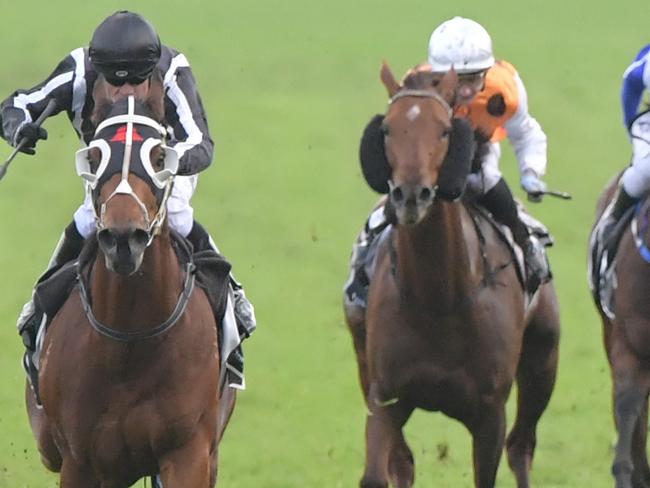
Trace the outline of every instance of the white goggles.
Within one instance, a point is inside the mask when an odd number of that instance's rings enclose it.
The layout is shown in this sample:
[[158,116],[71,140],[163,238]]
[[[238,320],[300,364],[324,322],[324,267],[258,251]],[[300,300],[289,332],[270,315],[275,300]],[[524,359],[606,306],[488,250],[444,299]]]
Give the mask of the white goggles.
[[[178,168],[179,157],[177,151],[172,147],[164,145],[162,139],[148,138],[142,144],[140,150],[140,158],[142,165],[156,187],[160,188],[164,188],[170,178],[176,175]],[[103,139],[95,139],[85,148],[80,149],[76,153],[76,170],[78,175],[86,181],[93,190],[96,188],[99,180],[106,170],[111,157],[111,149],[109,144]],[[164,153],[164,157],[162,169],[155,170],[151,164],[151,152],[156,146],[160,146]],[[95,172],[92,171],[89,157],[89,153],[92,148],[98,148],[101,154],[100,162]]]

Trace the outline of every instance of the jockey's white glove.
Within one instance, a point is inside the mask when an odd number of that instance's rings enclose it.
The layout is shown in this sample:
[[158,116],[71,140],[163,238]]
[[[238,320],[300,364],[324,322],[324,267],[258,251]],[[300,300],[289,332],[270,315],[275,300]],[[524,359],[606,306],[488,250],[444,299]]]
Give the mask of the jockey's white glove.
[[530,170],[525,170],[521,177],[521,185],[528,195],[528,200],[534,202],[541,202],[544,193],[547,189],[547,185],[540,179],[534,171],[529,169]]

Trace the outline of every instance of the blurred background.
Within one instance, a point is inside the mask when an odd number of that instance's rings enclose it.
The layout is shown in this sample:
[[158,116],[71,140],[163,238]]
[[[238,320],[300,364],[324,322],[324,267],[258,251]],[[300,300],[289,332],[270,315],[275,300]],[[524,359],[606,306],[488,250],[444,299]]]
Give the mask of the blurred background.
[[[630,151],[619,105],[620,80],[624,69],[647,40],[647,3],[639,1],[597,2],[559,0],[481,2],[473,0],[450,2],[359,0],[283,0],[90,2],[75,0],[30,4],[0,0],[2,19],[3,73],[0,77],[0,99],[42,81],[70,50],[86,44],[101,19],[123,7],[141,13],[156,26],[163,42],[186,53],[196,76],[216,145],[215,162],[201,176],[193,202],[197,219],[212,233],[256,307],[259,329],[245,344],[247,389],[242,393],[220,449],[219,486],[233,488],[356,487],[363,470],[365,413],[350,338],[343,321],[341,299],[352,241],[377,198],[361,178],[357,155],[359,137],[370,116],[384,111],[387,97],[379,78],[380,62],[387,59],[397,76],[425,58],[429,34],[441,22],[457,14],[482,22],[492,36],[496,56],[514,63],[527,87],[530,111],[549,136],[548,186],[574,194],[571,202],[550,199],[528,208],[553,232],[557,244],[549,252],[562,309],[561,360],[555,393],[540,424],[532,481],[536,487],[609,487],[614,431],[610,409],[610,378],[601,341],[601,330],[586,283],[586,245],[597,196],[610,177],[628,164]],[[18,155],[0,185],[0,488],[58,487],[57,477],[47,472],[40,461],[24,407],[24,376],[20,363],[23,346],[14,326],[16,318],[84,194],[72,160],[79,143],[64,114],[45,122],[50,139],[39,144],[36,156]],[[460,424],[439,414],[416,412],[405,430],[416,461],[416,487],[472,487],[471,437]],[[517,164],[506,143],[501,168],[519,197]],[[497,486],[515,487],[506,460],[502,459]],[[6,143],[0,151],[2,161],[12,150]],[[509,420],[513,419],[514,393],[509,403]]]

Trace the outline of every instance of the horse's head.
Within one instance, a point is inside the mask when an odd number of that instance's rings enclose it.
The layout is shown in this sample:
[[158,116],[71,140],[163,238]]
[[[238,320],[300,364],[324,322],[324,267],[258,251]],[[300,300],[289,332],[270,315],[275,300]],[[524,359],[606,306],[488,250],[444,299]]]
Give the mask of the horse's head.
[[87,183],[88,189],[91,193],[97,219],[97,239],[108,269],[123,275],[130,275],[140,267],[146,249],[165,222],[166,204],[178,165],[178,156],[175,150],[164,145],[166,131],[160,123],[163,117],[160,92],[155,90],[142,102],[131,96],[113,103],[110,99],[99,97],[96,101],[94,120],[97,126],[93,139],[87,147],[77,152],[76,158],[77,172]]
[[463,194],[470,167],[474,146],[472,130],[464,119],[454,119],[452,110],[458,82],[457,74],[452,70],[441,77],[425,69],[414,69],[409,72],[401,85],[397,82],[388,66],[384,63],[381,70],[381,79],[390,97],[389,106],[385,115],[375,116],[366,128],[361,142],[360,155],[363,173],[369,185],[376,191],[389,194],[389,202],[399,223],[411,225],[419,222],[425,215],[438,195],[447,200],[455,200]]

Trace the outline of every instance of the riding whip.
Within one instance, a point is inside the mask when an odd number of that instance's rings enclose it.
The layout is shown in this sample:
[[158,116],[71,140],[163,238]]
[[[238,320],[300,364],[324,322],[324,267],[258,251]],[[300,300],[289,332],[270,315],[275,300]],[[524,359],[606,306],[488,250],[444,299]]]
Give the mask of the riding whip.
[[545,194],[563,199],[568,200],[572,199],[572,195],[566,192],[554,190],[548,190],[544,192]]
[[[19,143],[15,148],[8,158],[3,164],[0,168],[0,180],[4,177],[7,171],[9,165],[15,157],[20,150],[27,144],[28,140],[27,138],[23,137]],[[57,104],[55,99],[51,99],[48,103],[45,108],[41,114],[36,120],[34,125],[40,126],[44,121],[55,109]]]

